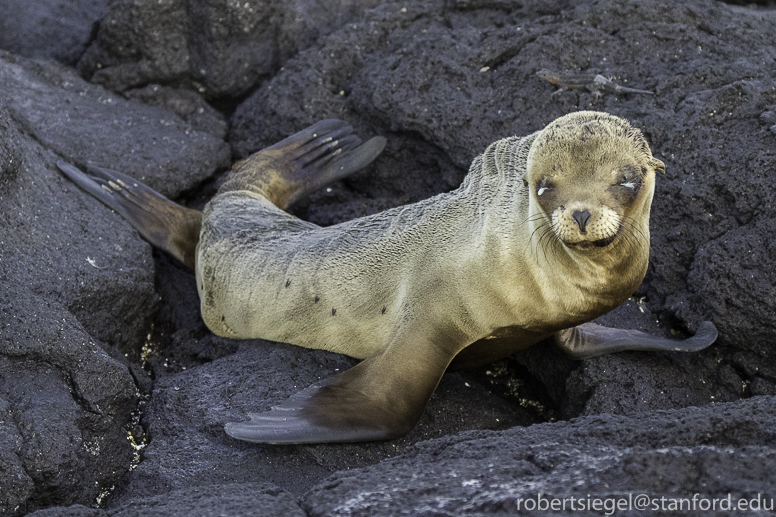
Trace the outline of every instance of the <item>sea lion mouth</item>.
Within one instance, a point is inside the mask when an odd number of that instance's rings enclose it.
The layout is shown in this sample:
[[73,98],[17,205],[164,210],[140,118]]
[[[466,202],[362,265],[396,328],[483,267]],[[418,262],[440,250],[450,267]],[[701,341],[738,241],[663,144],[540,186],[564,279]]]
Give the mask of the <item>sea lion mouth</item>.
[[615,233],[610,236],[605,238],[593,241],[587,240],[580,241],[576,242],[563,242],[567,246],[579,250],[589,250],[593,248],[602,248],[607,246],[615,240],[617,233]]
[[597,247],[605,247],[612,243],[616,237],[618,233],[615,233],[610,236],[603,239],[600,239],[592,242],[593,245]]

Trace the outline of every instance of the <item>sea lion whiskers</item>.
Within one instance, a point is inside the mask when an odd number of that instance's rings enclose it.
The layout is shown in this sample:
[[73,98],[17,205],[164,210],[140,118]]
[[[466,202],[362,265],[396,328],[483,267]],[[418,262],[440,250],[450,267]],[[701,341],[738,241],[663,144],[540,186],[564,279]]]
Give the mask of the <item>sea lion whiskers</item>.
[[[540,222],[535,227],[530,236],[529,243],[537,261],[539,257],[538,254],[540,247],[545,260],[547,260],[545,242],[547,238],[551,239],[554,235],[550,224],[545,215],[541,213],[537,213],[527,218],[525,222]],[[541,232],[538,237],[538,239],[533,239],[537,232]]]
[[622,228],[620,232],[631,247],[631,249],[637,249],[645,243],[650,254],[652,250],[649,236],[645,234],[641,225],[635,220],[629,216],[624,216],[621,220]]

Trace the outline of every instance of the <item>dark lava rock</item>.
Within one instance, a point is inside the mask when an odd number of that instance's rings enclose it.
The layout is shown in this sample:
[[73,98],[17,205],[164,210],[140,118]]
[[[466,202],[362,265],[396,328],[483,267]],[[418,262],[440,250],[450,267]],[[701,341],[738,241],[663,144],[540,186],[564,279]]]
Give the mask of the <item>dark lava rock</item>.
[[271,485],[254,483],[241,483],[204,486],[172,491],[161,496],[141,498],[121,506],[106,511],[77,506],[66,508],[53,508],[29,514],[36,517],[128,517],[162,515],[171,517],[208,516],[249,517],[260,515],[262,517],[305,517],[306,513],[300,508],[293,497]]
[[0,99],[23,128],[34,136],[42,145],[68,160],[80,165],[89,164],[116,169],[137,178],[163,194],[173,197],[205,180],[216,171],[229,166],[230,154],[225,142],[206,133],[197,131],[177,116],[167,111],[124,99],[82,79],[70,69],[52,63],[20,59],[3,52],[0,56]]
[[144,341],[151,318],[155,297],[153,286],[153,266],[149,246],[123,221],[61,176],[54,166],[55,156],[21,131],[18,124],[6,110],[0,109],[0,129],[7,128],[0,137],[6,149],[0,191],[2,222],[0,226],[0,278],[4,284],[17,284],[45,299],[55,301],[73,314],[91,335],[100,340],[118,346],[128,353]]
[[26,286],[14,281],[4,281],[0,297],[0,484],[0,512],[9,515],[20,515],[28,511],[48,506],[93,501],[103,492],[114,486],[123,474],[134,453],[127,435],[132,412],[137,404],[135,384],[127,366],[113,358],[94,342],[72,315],[62,306],[32,294]]
[[330,32],[353,18],[358,18],[362,10],[381,3],[375,0],[322,0],[211,2],[189,2],[182,0],[121,0],[111,4],[110,11],[101,22],[97,36],[79,63],[79,71],[94,82],[117,92],[154,83],[194,88],[209,98],[238,98],[250,92],[257,84],[279,68],[284,61],[312,43],[320,35]]
[[23,56],[35,58],[52,58],[69,65],[75,65],[91,41],[99,21],[108,12],[108,0],[32,0],[28,1],[11,1],[3,2],[0,20],[0,48]]
[[131,421],[138,406],[138,388],[150,389],[149,379],[138,365],[140,350],[148,335],[157,298],[153,283],[154,266],[149,246],[117,215],[70,183],[55,169],[57,159],[110,166],[126,171],[129,164],[164,191],[174,193],[200,182],[228,163],[229,150],[224,142],[197,131],[171,113],[117,97],[54,62],[31,61],[4,53],[0,54],[0,298],[0,487],[0,512],[13,516],[46,506],[77,503],[90,504],[110,491],[126,472],[135,455],[129,434],[140,429]]
[[[732,512],[703,512],[714,498],[734,502],[756,500],[758,496],[773,511],[774,469],[776,465],[776,398],[760,397],[737,403],[718,404],[667,411],[654,411],[631,417],[606,414],[550,424],[542,424],[499,432],[471,432],[419,444],[402,455],[375,466],[338,473],[302,497],[302,506],[309,516],[355,516],[422,515],[446,516],[469,515],[602,515],[613,499],[628,502],[630,496],[648,498],[647,512],[635,506],[620,508],[616,515],[671,515],[670,509],[677,499],[685,499],[682,515],[738,515],[735,505]],[[566,499],[565,511],[530,511],[542,496],[546,501]],[[600,511],[584,509],[589,498],[602,500]],[[694,512],[692,506],[693,494],[699,495]],[[571,497],[576,498],[576,511],[571,511]]]
[[9,131],[1,147],[4,168],[0,188],[3,196],[2,261],[5,273],[26,283],[35,293],[50,293],[76,315],[87,330],[100,340],[122,346],[125,352],[138,351],[146,336],[153,307],[152,265],[148,247],[118,215],[110,215],[106,208],[62,177],[55,169],[56,154],[69,161],[115,168],[141,179],[163,193],[173,195],[200,182],[228,164],[229,152],[224,142],[197,131],[170,112],[126,100],[84,81],[71,71],[52,62],[29,61],[0,54],[0,100],[7,109],[0,116]]
[[400,453],[409,445],[422,440],[472,429],[503,429],[516,425],[529,425],[538,421],[530,413],[510,405],[481,387],[453,373],[445,376],[417,427],[406,438],[381,443],[293,446],[256,445],[234,440],[223,432],[225,422],[246,420],[248,412],[267,411],[301,389],[354,365],[355,361],[338,354],[257,340],[240,341],[236,352],[232,348],[235,342],[205,334],[192,339],[192,333],[172,350],[165,350],[176,354],[155,365],[156,379],[153,396],[142,419],[150,440],[142,453],[142,462],[126,477],[126,484],[118,489],[110,503],[110,508],[117,508],[137,498],[192,486],[229,482],[269,482],[299,496],[327,476],[339,470],[368,465]]
[[198,131],[208,133],[220,140],[224,140],[227,135],[227,122],[224,116],[216,110],[194,91],[157,85],[150,85],[145,87],[124,92],[125,97],[139,100],[147,105],[161,107],[177,115]]

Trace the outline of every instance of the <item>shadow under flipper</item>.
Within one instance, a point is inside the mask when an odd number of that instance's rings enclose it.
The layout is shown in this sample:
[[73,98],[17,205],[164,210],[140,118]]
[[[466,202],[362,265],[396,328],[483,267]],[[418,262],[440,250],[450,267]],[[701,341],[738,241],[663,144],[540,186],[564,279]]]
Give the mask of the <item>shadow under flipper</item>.
[[623,351],[659,351],[692,352],[701,350],[711,345],[717,339],[718,331],[712,322],[707,321],[700,324],[695,335],[684,340],[675,340],[657,337],[635,330],[614,329],[591,323],[587,323],[554,333],[555,344],[573,359],[586,359],[601,355]]
[[114,170],[93,166],[88,167],[89,175],[63,161],[58,161],[57,165],[62,173],[81,188],[118,213],[137,230],[144,239],[154,246],[169,253],[190,269],[194,269],[195,253],[201,227],[202,213],[177,204],[137,180]]

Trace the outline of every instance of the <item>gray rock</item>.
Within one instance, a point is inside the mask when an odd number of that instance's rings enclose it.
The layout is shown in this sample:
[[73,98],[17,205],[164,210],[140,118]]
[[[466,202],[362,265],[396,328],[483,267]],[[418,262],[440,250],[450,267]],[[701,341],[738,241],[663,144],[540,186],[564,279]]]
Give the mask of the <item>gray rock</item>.
[[[135,382],[118,347],[141,344],[154,302],[150,248],[119,220],[105,216],[105,209],[87,201],[53,169],[53,155],[23,133],[5,108],[0,108],[0,259],[0,404],[4,407],[0,416],[0,487],[0,511],[12,516],[50,505],[94,501],[101,492],[109,489],[119,480],[134,455],[126,434],[137,402]],[[84,329],[84,325],[111,344],[102,348]]]
[[115,91],[121,91],[154,83],[181,86],[198,90],[209,98],[240,98],[278,69],[285,60],[310,44],[320,35],[330,32],[351,19],[358,18],[362,10],[381,3],[375,0],[364,1],[340,0],[335,1],[307,0],[260,2],[255,0],[236,2],[199,2],[143,0],[122,0],[112,4],[109,13],[102,21],[96,38],[79,63],[79,71],[91,80]]
[[0,483],[3,487],[0,503],[0,511],[9,515],[21,515],[28,511],[56,504],[69,504],[96,500],[100,493],[113,487],[121,477],[133,456],[133,450],[127,438],[131,415],[137,404],[135,384],[127,366],[114,359],[95,343],[66,309],[57,303],[43,300],[16,282],[5,282],[0,297],[0,448]]
[[[8,110],[0,113],[8,134],[0,148],[3,167],[3,212],[6,218],[0,234],[5,251],[1,260],[8,275],[24,280],[35,292],[50,294],[76,315],[87,330],[100,340],[121,346],[126,353],[137,353],[146,336],[153,304],[152,267],[149,248],[125,222],[62,177],[55,169],[56,154],[69,161],[111,167],[141,179],[162,193],[173,195],[197,184],[228,164],[229,152],[224,142],[197,131],[170,112],[124,99],[85,82],[72,72],[54,63],[24,60],[3,53],[0,57],[0,99]],[[35,138],[35,143],[21,136],[17,127]],[[116,299],[110,298],[109,292],[124,295]]]
[[156,382],[153,396],[142,421],[151,440],[142,452],[143,461],[128,475],[126,485],[119,487],[110,502],[110,508],[117,508],[140,497],[193,486],[229,482],[267,482],[299,496],[316,483],[338,470],[373,464],[383,459],[400,453],[409,445],[422,440],[470,429],[500,429],[533,423],[536,419],[457,375],[449,375],[443,380],[416,429],[405,438],[385,443],[296,446],[276,446],[251,444],[228,438],[223,429],[225,422],[247,420],[247,413],[265,411],[305,387],[352,366],[354,361],[340,355],[258,340],[241,341],[236,352],[199,365],[204,357],[217,357],[224,348],[228,350],[234,342],[220,338],[206,337],[183,340],[177,347],[176,355],[156,365]]
[[157,85],[150,85],[145,87],[124,92],[124,96],[131,99],[136,99],[150,106],[157,106],[176,114],[198,131],[209,133],[217,139],[224,140],[227,135],[227,123],[225,117],[211,106],[194,91]]
[[173,197],[205,180],[217,170],[229,166],[229,149],[224,142],[208,134],[197,131],[171,112],[124,99],[98,86],[86,82],[71,70],[53,63],[20,59],[3,52],[0,56],[0,100],[24,129],[35,136],[36,140],[65,159],[78,163],[113,168],[137,178],[163,194]]
[[29,0],[21,2],[7,1],[2,4],[3,15],[0,19],[0,48],[26,57],[55,59],[69,65],[74,65],[82,55],[92,38],[98,22],[108,12],[108,0]]
[[[498,432],[470,432],[418,444],[404,454],[371,467],[339,472],[302,497],[302,506],[309,516],[458,515],[600,515],[619,500],[626,502],[617,515],[669,515],[672,503],[678,509],[678,499],[686,499],[683,515],[735,515],[735,505],[732,512],[703,512],[714,499],[734,502],[757,500],[758,494],[767,508],[773,509],[774,469],[776,465],[776,398],[760,397],[741,402],[645,413],[631,417],[606,414]],[[647,513],[627,501],[648,497]],[[600,500],[601,512],[584,508],[588,500]],[[550,504],[554,498],[557,510],[566,498],[565,511],[557,511],[536,504]],[[575,498],[576,511],[571,511],[571,497]],[[698,495],[693,512],[693,495]]]
[[157,300],[154,290],[154,267],[150,247],[119,217],[66,180],[55,168],[57,159],[115,167],[139,176],[147,173],[149,182],[169,195],[200,182],[228,163],[229,151],[224,142],[196,130],[171,113],[118,97],[85,81],[57,63],[23,59],[3,52],[0,56],[0,302],[0,482],[0,512],[13,516],[55,504],[92,504],[109,493],[127,471],[135,456],[129,433],[143,433],[133,420],[138,404],[138,386],[150,390],[150,381],[138,364]]
[[62,305],[96,338],[120,347],[126,353],[137,352],[146,335],[154,305],[153,270],[150,249],[128,225],[66,180],[55,169],[55,156],[23,133],[8,111],[0,109],[1,146],[5,148],[0,187],[2,223],[0,227],[0,275],[4,283],[22,285],[29,291]]
[[141,498],[116,508],[108,510],[99,510],[78,506],[66,508],[52,508],[35,512],[29,515],[37,517],[130,517],[156,515],[162,515],[172,517],[186,517],[193,515],[206,517],[213,516],[248,517],[258,515],[265,517],[306,517],[305,513],[298,505],[292,496],[269,484],[244,483],[197,486],[186,489],[172,491],[161,496]]

